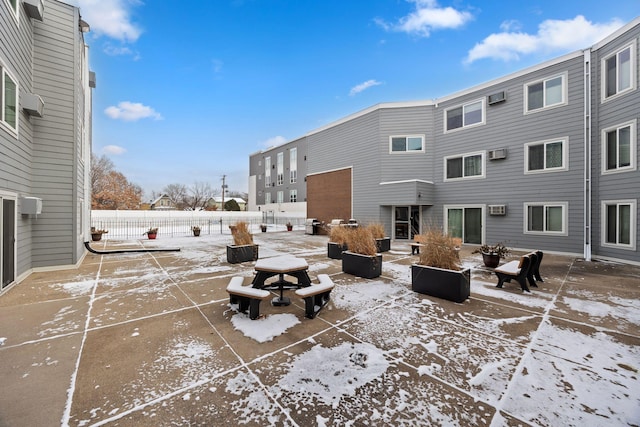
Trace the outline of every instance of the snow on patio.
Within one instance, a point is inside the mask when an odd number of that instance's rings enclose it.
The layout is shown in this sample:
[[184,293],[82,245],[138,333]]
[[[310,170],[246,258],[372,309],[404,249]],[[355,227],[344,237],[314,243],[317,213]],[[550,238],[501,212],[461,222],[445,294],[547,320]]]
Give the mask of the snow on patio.
[[[559,425],[639,425],[640,416],[640,336],[640,308],[637,303],[638,281],[630,282],[633,297],[568,286],[562,274],[545,278],[545,283],[527,295],[514,288],[499,289],[484,276],[473,276],[470,300],[460,305],[411,292],[409,251],[395,250],[383,255],[383,276],[371,281],[340,273],[340,262],[326,258],[326,238],[285,232],[260,234],[260,258],[290,254],[307,259],[312,280],[320,273],[330,274],[336,286],[329,302],[316,319],[305,319],[300,306],[270,307],[268,300],[261,304],[262,317],[254,321],[230,307],[224,288],[232,275],[253,276],[253,264],[229,266],[222,253],[230,235],[163,239],[143,243],[150,247],[182,247],[181,252],[93,257],[102,263],[97,277],[47,283],[49,289],[89,301],[85,319],[75,304],[57,305],[34,331],[33,342],[80,332],[86,326],[83,350],[74,374],[63,424],[89,426],[144,419],[173,420],[178,424],[207,423],[216,417],[252,424],[315,425]],[[0,357],[21,344],[7,331],[0,333]],[[191,287],[194,275],[207,277],[217,288],[205,294]],[[598,324],[604,317],[630,325],[621,332]],[[479,267],[477,258],[464,259],[466,267]]]

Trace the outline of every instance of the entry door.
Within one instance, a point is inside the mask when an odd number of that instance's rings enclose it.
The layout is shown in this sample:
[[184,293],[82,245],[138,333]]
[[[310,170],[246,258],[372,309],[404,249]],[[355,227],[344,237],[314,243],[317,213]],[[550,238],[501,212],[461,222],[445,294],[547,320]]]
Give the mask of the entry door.
[[394,239],[403,240],[413,239],[416,234],[419,234],[420,230],[420,206],[397,206],[394,210],[394,220],[395,222],[394,227],[395,231],[394,235]]
[[0,250],[0,256],[3,260],[0,268],[1,288],[5,287],[12,283],[15,279],[15,223],[16,219],[15,208],[15,200],[9,199],[4,199],[0,198],[2,202],[0,209],[2,216],[2,221],[0,224],[0,235],[2,242]]
[[463,243],[480,244],[482,243],[482,209],[475,207],[457,207],[455,208],[447,208],[447,228],[448,232],[451,236],[461,238]]

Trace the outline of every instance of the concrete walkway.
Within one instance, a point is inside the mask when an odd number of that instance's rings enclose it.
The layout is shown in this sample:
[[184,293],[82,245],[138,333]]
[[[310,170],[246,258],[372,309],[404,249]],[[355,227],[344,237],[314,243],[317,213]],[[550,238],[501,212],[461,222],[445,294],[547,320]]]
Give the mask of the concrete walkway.
[[229,425],[339,426],[386,425],[507,426],[619,426],[640,425],[640,267],[545,254],[541,269],[544,282],[527,295],[514,283],[497,290],[495,277],[467,247],[461,253],[464,264],[473,268],[471,298],[462,305],[411,292],[410,265],[417,260],[406,243],[393,242],[391,251],[383,254],[383,276],[369,281],[342,273],[340,261],[327,258],[326,237],[293,232],[256,233],[261,259],[290,253],[306,259],[313,282],[318,274],[328,273],[336,285],[330,302],[315,319],[305,319],[303,302],[288,290],[293,305],[273,308],[266,300],[261,305],[261,317],[254,321],[230,307],[225,289],[231,276],[244,276],[247,285],[254,274],[253,263],[227,264],[225,248],[229,235],[119,242],[105,240],[92,246],[102,249],[181,247],[182,251],[102,255],[88,254],[79,269],[33,274],[0,296],[0,426],[116,425],[120,426]]

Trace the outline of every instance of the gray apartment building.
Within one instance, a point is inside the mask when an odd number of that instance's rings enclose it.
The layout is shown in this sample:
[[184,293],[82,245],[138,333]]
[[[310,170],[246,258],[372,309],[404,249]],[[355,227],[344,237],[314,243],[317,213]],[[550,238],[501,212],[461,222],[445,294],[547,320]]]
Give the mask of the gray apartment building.
[[[640,113],[638,58],[640,18],[635,19],[613,34],[590,47],[436,100],[379,104],[312,131],[294,141],[250,155],[250,202],[259,207],[272,200],[274,192],[282,191],[286,198],[287,180],[287,152],[293,149],[306,155],[296,157],[297,189],[299,203],[306,203],[307,216],[329,222],[332,218],[354,218],[363,223],[382,222],[393,240],[410,240],[427,226],[442,226],[468,244],[504,242],[515,249],[540,249],[545,251],[640,263],[638,247],[638,196],[640,185],[637,124]],[[274,179],[273,171],[282,171],[285,179]],[[273,164],[279,156],[284,159],[281,169]]]
[[85,253],[84,243],[90,212],[89,175],[91,142],[91,88],[95,86],[95,79],[88,66],[88,52],[83,33],[90,29],[81,19],[78,8],[56,0],[0,0],[0,224],[1,292],[34,271],[41,271],[78,265]]

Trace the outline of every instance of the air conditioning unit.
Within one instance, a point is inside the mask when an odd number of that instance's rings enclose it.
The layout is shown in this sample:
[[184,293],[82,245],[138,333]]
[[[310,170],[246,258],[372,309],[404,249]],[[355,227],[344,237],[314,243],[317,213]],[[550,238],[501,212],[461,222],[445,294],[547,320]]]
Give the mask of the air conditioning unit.
[[506,101],[506,91],[501,91],[488,96],[488,103],[489,105],[493,105]]
[[491,150],[488,152],[489,160],[493,160],[504,159],[507,157],[507,151],[506,147],[501,149]]
[[39,95],[26,92],[21,93],[22,109],[28,114],[37,117],[43,117],[44,107],[44,102]]
[[489,215],[496,216],[502,216],[506,215],[506,205],[490,205],[488,206],[489,210]]
[[19,197],[19,204],[18,209],[20,214],[25,215],[37,215],[42,213],[42,199],[35,197]]

